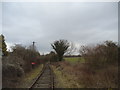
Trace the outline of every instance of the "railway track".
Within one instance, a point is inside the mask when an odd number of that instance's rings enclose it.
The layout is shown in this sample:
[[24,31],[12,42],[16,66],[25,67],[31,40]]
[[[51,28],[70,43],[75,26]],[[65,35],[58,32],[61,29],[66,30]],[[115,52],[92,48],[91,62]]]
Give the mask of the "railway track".
[[35,88],[50,88],[54,89],[54,77],[53,72],[49,64],[47,64],[49,63],[45,64],[41,72],[41,73],[36,80],[32,85],[30,88],[30,90],[34,89]]

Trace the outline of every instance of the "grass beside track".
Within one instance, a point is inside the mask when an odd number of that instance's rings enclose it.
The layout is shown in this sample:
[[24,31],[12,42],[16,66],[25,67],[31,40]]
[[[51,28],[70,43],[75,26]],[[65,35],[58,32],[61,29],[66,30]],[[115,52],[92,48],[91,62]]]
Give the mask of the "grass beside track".
[[55,73],[57,80],[56,78],[56,83],[55,88],[81,88],[81,87],[76,81],[76,77],[72,75],[68,75],[67,73],[63,73],[60,69],[59,71],[59,68],[57,68],[54,66],[52,66],[52,68],[54,72],[54,75]]
[[17,86],[20,88],[29,88],[30,86],[36,78],[40,73],[42,71],[43,65],[42,63],[41,65],[40,65],[34,69],[30,72],[25,74],[21,79],[21,81],[19,85]]

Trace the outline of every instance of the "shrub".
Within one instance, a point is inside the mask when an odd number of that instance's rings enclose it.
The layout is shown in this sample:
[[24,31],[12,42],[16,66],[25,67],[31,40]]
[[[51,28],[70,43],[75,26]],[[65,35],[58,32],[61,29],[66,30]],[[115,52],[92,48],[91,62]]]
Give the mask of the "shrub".
[[[113,65],[110,65],[109,67],[98,69],[100,70],[94,70],[90,68],[88,63],[78,63],[74,65],[73,65],[69,63],[64,61],[64,62],[55,63],[53,64],[56,68],[56,70],[60,71],[62,75],[66,77],[67,79],[69,75],[70,77],[71,75],[71,81],[73,81],[77,83],[80,89],[81,87],[84,88],[117,88],[118,86],[118,67]],[[75,88],[77,88],[76,86]],[[71,87],[72,89],[72,86]]]
[[58,58],[56,54],[52,51],[48,54],[44,55],[41,55],[39,58],[39,60],[42,64],[43,63],[50,61],[51,62],[57,62],[58,60]]
[[3,64],[2,67],[2,87],[5,88],[11,88],[15,87],[18,82],[20,81],[20,76],[21,78],[24,74],[24,72],[23,68],[22,68],[19,66],[12,64],[10,64],[6,63],[8,64]]
[[20,78],[18,77],[21,77],[25,74],[23,73],[29,72],[32,68],[31,62],[33,62],[33,61],[37,63],[36,67],[39,63],[39,58],[40,54],[36,51],[33,51],[24,47],[20,45],[15,45],[17,46],[13,47],[13,51],[8,53],[10,54],[9,55],[5,57],[2,58],[2,68],[3,74],[2,72],[3,76],[3,87],[15,87],[17,82],[21,81],[19,80]]
[[36,63],[36,67],[39,63],[40,65],[40,58],[39,60],[40,55],[39,52],[38,52],[35,50],[29,49],[31,48],[26,48],[20,45],[15,45],[17,46],[13,47],[13,50],[12,55],[14,55],[22,59],[23,59],[24,63],[24,70],[25,72],[29,72],[32,68],[32,67],[31,63],[34,62]]
[[85,46],[87,47],[82,47],[82,50],[80,51],[82,55],[85,59],[87,63],[90,63],[88,64],[97,68],[102,66],[103,67],[107,65],[112,64],[116,65],[117,64],[118,56],[118,48],[116,44],[114,42],[110,41],[107,41],[102,44],[98,44],[97,46],[93,47]]
[[93,74],[90,70],[91,73],[88,73],[86,70],[82,71],[80,75],[76,77],[78,77],[78,79],[79,83],[83,85],[85,86],[83,87],[90,88],[117,88],[118,86],[118,73],[117,69],[118,71],[117,67],[113,66],[108,67],[97,71],[96,70]]
[[13,64],[8,64],[4,65],[2,69],[3,71],[2,75],[3,73],[3,77],[7,77],[11,78],[15,77],[13,78],[22,77],[24,75],[24,71],[21,67],[17,66],[16,66]]

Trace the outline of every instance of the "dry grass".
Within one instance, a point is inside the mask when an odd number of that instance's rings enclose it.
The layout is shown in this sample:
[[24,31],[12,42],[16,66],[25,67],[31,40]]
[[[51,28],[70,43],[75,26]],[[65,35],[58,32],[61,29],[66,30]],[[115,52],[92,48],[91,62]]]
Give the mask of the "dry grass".
[[52,66],[53,69],[57,79],[56,82],[55,88],[56,87],[57,88],[80,88],[81,86],[76,82],[77,78],[74,76],[66,73],[62,73],[64,72],[62,71],[58,68],[57,68],[54,66]]
[[116,85],[118,85],[117,81],[118,79],[118,75],[117,77],[118,73],[117,68],[118,67],[113,66],[107,67],[106,68],[100,69],[97,71],[96,71],[89,69],[89,71],[85,70],[80,72],[82,73],[77,77],[79,77],[78,81],[79,79],[79,83],[83,84],[85,88],[117,88],[118,86]]
[[71,67],[70,63],[66,62],[61,62],[53,64],[53,66],[52,67],[57,79],[57,83],[56,87],[59,88],[82,88],[82,86],[76,81],[78,81],[78,77],[76,77],[74,73],[73,74],[74,69],[75,68]]
[[118,68],[117,66],[109,65],[111,66],[106,66],[106,68],[97,69],[97,70],[89,67],[89,65],[84,63],[79,63],[75,65],[71,65],[70,63],[66,62],[59,62],[58,64],[54,65],[54,71],[58,79],[59,83],[59,85],[57,86],[64,88],[117,88],[118,86],[118,82],[117,84],[118,78]]

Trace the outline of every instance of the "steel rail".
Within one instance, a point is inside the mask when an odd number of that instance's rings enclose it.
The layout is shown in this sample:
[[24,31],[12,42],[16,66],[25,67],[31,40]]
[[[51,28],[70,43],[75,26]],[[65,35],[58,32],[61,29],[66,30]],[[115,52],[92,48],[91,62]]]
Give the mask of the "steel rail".
[[48,67],[50,70],[50,86],[52,87],[49,87],[53,89],[51,90],[54,90],[54,78],[53,71],[49,64],[45,64],[43,67],[43,68],[40,74],[35,81],[34,83],[33,81],[33,83],[29,89],[30,90],[34,89],[34,87],[41,77],[43,75],[46,68],[48,65]]

